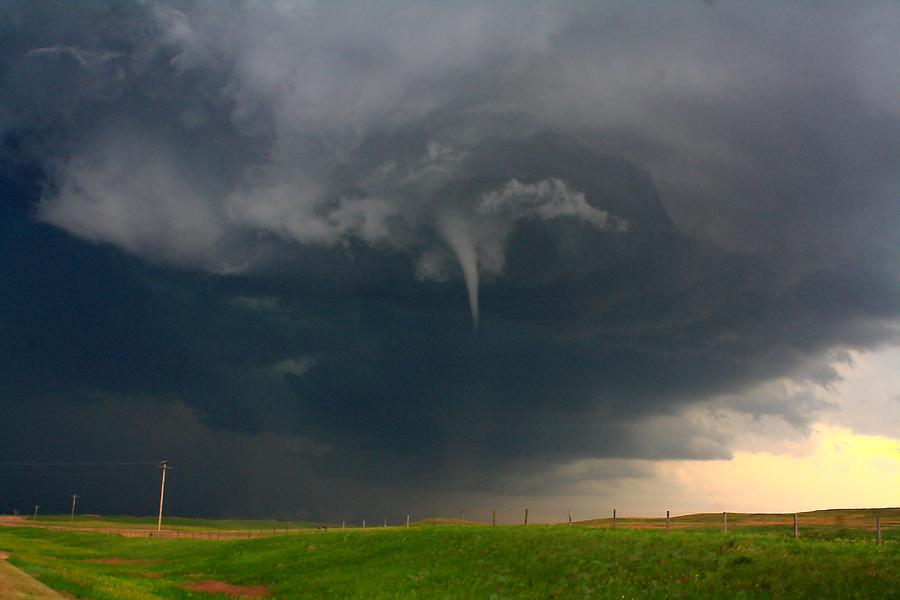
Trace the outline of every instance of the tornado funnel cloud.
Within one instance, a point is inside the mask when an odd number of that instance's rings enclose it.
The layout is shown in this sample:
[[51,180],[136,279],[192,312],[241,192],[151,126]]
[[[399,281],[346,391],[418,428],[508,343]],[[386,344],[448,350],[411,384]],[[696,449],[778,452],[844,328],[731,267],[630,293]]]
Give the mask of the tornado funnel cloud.
[[461,267],[468,294],[469,305],[474,328],[478,329],[479,319],[479,276],[477,262],[477,252],[471,233],[471,228],[462,218],[454,216],[446,216],[439,220],[439,230],[441,235],[455,255]]

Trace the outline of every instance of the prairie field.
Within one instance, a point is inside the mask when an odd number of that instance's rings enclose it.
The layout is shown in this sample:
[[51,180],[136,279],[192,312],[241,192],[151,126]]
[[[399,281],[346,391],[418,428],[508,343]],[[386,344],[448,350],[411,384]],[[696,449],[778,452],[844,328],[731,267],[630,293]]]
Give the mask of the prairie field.
[[[604,521],[572,525],[486,526],[456,526],[444,519],[434,528],[427,520],[410,527],[355,529],[305,529],[246,539],[153,538],[11,526],[0,528],[0,548],[10,563],[65,596],[90,599],[211,598],[243,597],[302,598],[900,598],[900,528],[883,526],[883,544],[875,544],[874,529],[865,526],[871,514],[859,511],[834,511],[829,514],[806,513],[806,525],[797,540],[783,515],[728,515],[733,525],[728,533],[717,527],[674,527],[668,532],[654,520],[620,521],[614,530]],[[721,515],[692,515],[693,521],[714,523]],[[269,521],[239,522],[261,533]],[[96,522],[116,523],[119,519],[111,517]]]

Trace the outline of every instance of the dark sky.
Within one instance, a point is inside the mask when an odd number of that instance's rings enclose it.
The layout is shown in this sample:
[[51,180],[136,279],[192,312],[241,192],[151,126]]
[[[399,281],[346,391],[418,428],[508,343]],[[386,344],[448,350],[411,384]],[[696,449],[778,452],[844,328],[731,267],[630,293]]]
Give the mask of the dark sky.
[[458,499],[547,497],[583,479],[615,481],[624,471],[568,469],[583,459],[607,459],[629,472],[631,459],[718,459],[732,456],[731,433],[681,417],[696,406],[779,420],[802,433],[828,403],[796,389],[760,396],[748,392],[775,381],[828,388],[851,353],[898,345],[900,189],[900,9],[895,2],[442,3],[188,2],[22,1],[0,4],[0,403],[0,509],[64,511],[75,490],[88,512],[152,513],[157,473],[152,466],[36,467],[10,462],[173,462],[170,511],[181,514],[337,519],[446,508]]

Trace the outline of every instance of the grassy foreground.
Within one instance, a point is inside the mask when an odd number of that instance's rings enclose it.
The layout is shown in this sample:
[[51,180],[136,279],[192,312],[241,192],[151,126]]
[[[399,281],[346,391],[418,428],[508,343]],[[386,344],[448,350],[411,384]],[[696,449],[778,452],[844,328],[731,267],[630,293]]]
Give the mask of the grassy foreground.
[[10,553],[10,561],[53,588],[76,597],[117,600],[159,598],[222,598],[189,587],[213,581],[246,586],[246,594],[268,593],[273,598],[803,598],[900,598],[900,543],[891,539],[879,547],[869,539],[794,540],[784,534],[740,532],[727,534],[708,530],[662,532],[553,526],[527,527],[455,527],[312,531],[298,535],[247,540],[215,541],[134,538],[90,533],[71,533],[29,528],[0,528],[0,550]]

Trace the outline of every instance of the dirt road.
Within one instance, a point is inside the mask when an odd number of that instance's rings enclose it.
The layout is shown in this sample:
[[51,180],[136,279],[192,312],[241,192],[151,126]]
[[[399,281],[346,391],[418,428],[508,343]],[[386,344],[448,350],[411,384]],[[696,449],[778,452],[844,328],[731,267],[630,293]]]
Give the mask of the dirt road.
[[46,600],[63,599],[64,597],[31,577],[22,571],[7,562],[8,555],[0,551],[0,600]]

